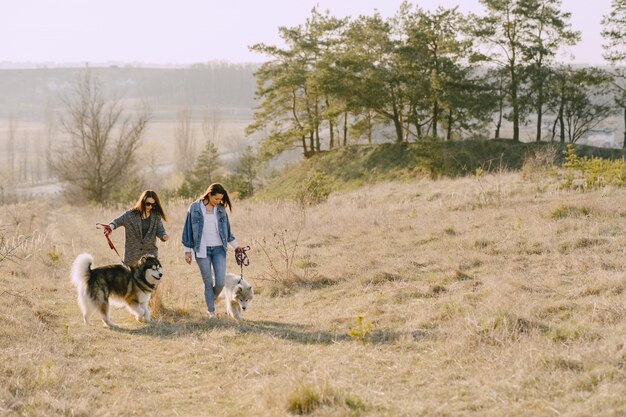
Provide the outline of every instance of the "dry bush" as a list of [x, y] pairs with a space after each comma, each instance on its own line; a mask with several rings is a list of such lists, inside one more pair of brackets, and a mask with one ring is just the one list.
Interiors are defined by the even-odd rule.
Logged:
[[556, 174], [557, 163], [559, 159], [560, 149], [558, 145], [551, 144], [546, 146], [536, 147], [529, 151], [525, 157], [520, 172], [523, 178], [536, 181], [542, 181]]

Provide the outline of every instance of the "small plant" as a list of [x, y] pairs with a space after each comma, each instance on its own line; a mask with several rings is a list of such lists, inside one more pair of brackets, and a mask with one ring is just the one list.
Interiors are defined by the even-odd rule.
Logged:
[[448, 228], [444, 229], [444, 233], [451, 236], [455, 236], [457, 234], [456, 231], [453, 227], [446, 227]]
[[[296, 272], [296, 268], [307, 266], [304, 264], [299, 264], [297, 256], [297, 250], [299, 246], [299, 239], [301, 232], [301, 228], [296, 234], [294, 238], [289, 238], [289, 230], [285, 229], [278, 232], [274, 232], [273, 239], [268, 239], [264, 238], [256, 241], [256, 245], [261, 251], [268, 261], [268, 268], [265, 279], [272, 282], [268, 289], [271, 296], [276, 296], [289, 293], [290, 288], [298, 281], [301, 280], [301, 276]], [[307, 269], [303, 270], [306, 274]]]
[[347, 334], [351, 338], [365, 342], [369, 339], [373, 326], [371, 322], [365, 321], [364, 316], [360, 315], [355, 318], [355, 327], [350, 329]]
[[56, 245], [53, 245], [51, 249], [47, 254], [48, 260], [49, 260], [51, 264], [58, 264], [61, 258], [61, 254], [58, 252], [57, 247]]
[[550, 212], [550, 217], [553, 219], [560, 219], [570, 217], [580, 217], [589, 216], [590, 212], [589, 208], [585, 207], [580, 207], [564, 205], [560, 205], [562, 206], [557, 207]]
[[550, 328], [546, 335], [551, 341], [559, 343], [560, 342], [566, 342], [579, 339], [589, 335], [588, 330], [581, 325], [576, 325], [560, 324], [562, 325]]
[[296, 195], [296, 199], [301, 206], [304, 207], [319, 204], [327, 201], [331, 191], [330, 182], [330, 178], [325, 174], [319, 171], [315, 171], [309, 175], [301, 185]]

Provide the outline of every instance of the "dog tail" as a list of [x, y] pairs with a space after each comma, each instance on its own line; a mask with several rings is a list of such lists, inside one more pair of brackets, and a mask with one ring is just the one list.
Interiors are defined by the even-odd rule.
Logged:
[[79, 254], [73, 263], [71, 270], [71, 281], [78, 290], [80, 290], [87, 285], [89, 277], [89, 273], [93, 262], [93, 256], [87, 253]]

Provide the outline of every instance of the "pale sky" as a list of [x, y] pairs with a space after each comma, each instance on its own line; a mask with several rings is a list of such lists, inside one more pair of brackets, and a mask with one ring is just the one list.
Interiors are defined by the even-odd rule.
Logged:
[[[328, 10], [336, 17], [371, 15], [376, 8], [384, 17], [392, 17], [403, 0], [98, 0], [0, 0], [0, 63], [55, 63], [94, 64], [112, 62], [138, 64], [181, 65], [218, 60], [233, 62], [264, 62], [268, 57], [248, 51], [248, 46], [257, 43], [283, 46], [277, 32], [280, 26], [296, 26], [304, 23], [312, 8], [317, 5], [320, 11]], [[610, 12], [610, 0], [562, 0], [563, 9], [572, 13], [571, 23], [574, 29], [582, 31], [582, 41], [569, 51], [575, 56], [574, 62], [584, 64], [603, 64], [602, 53], [601, 18]], [[459, 4], [462, 13], [472, 12], [483, 14], [483, 8], [477, 0], [423, 0], [410, 2], [428, 10], [435, 10], [437, 6], [452, 7]]]

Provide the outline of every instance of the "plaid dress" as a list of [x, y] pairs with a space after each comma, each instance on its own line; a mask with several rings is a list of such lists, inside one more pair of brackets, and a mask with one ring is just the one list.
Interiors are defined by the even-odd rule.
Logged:
[[160, 214], [153, 211], [150, 216], [150, 224], [146, 234], [142, 233], [142, 221], [140, 211], [133, 209], [127, 211], [117, 218], [110, 222], [111, 229], [115, 229], [121, 227], [125, 227], [125, 238], [124, 263], [129, 266], [138, 262], [143, 255], [151, 254], [158, 257], [158, 249], [156, 245], [156, 237], [163, 238], [166, 234]]

